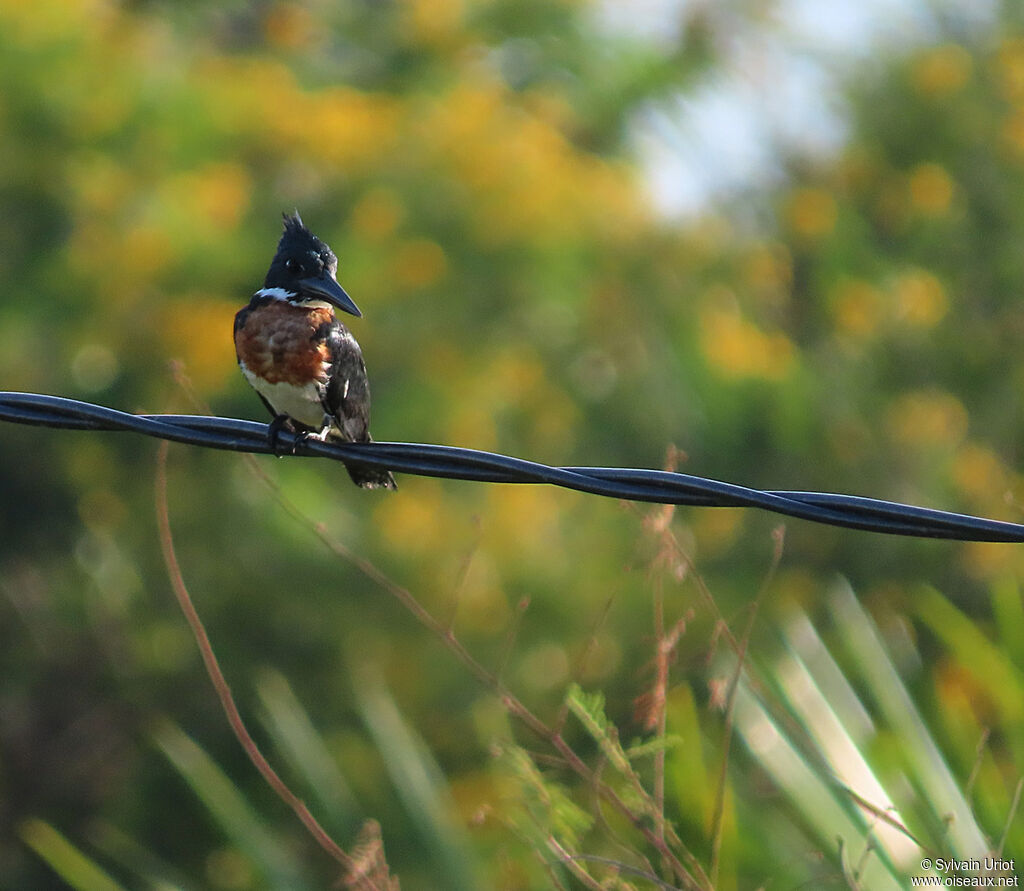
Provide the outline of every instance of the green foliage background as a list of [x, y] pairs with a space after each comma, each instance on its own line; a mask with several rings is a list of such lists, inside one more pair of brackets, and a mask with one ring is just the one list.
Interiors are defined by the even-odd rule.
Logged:
[[[686, 92], [716, 67], [720, 20], [696, 17], [674, 46], [652, 46], [599, 29], [585, 3], [487, 0], [186, 4], [0, 0], [0, 387], [79, 397], [130, 410], [196, 411], [170, 367], [179, 359], [198, 396], [219, 413], [261, 419], [263, 410], [235, 369], [230, 318], [263, 278], [284, 209], [295, 207], [340, 256], [340, 279], [366, 314], [352, 324], [371, 369], [377, 439], [452, 443], [563, 464], [661, 466], [669, 443], [685, 451], [685, 470], [757, 486], [866, 494], [1020, 521], [1024, 322], [1024, 39], [1013, 2], [985, 34], [938, 33], [933, 43], [855, 67], [848, 80], [849, 145], [827, 163], [787, 159], [783, 182], [741, 195], [685, 226], [654, 214], [628, 147], [632, 115]], [[139, 438], [4, 426], [0, 442], [0, 885], [21, 889], [52, 887], [60, 839], [126, 887], [239, 888], [322, 887], [335, 876], [283, 806], [264, 789], [228, 731], [172, 596], [157, 542], [152, 493], [155, 445]], [[551, 767], [538, 802], [526, 803], [532, 776], [506, 745], [543, 748], [398, 604], [294, 522], [237, 455], [171, 448], [171, 519], [184, 574], [237, 696], [272, 758], [285, 756], [271, 717], [292, 702], [325, 757], [316, 808], [347, 847], [365, 817], [380, 820], [390, 866], [406, 887], [551, 887], [537, 844], [549, 834], [628, 863], [627, 828], [596, 812], [585, 785]], [[606, 694], [605, 711], [624, 739], [648, 738], [633, 705], [652, 685], [652, 592], [663, 591], [667, 622], [687, 618], [671, 672], [667, 722], [683, 741], [668, 753], [666, 812], [698, 859], [708, 864], [724, 722], [713, 693], [726, 675], [716, 621], [690, 573], [665, 570], [645, 512], [565, 491], [402, 478], [397, 495], [356, 492], [340, 469], [319, 462], [260, 459], [291, 500], [412, 592], [437, 616], [453, 614], [456, 636], [546, 721], [556, 718], [571, 680]], [[1024, 824], [1007, 820], [1024, 762], [1024, 555], [1019, 546], [904, 541], [792, 522], [753, 634], [750, 657], [770, 679], [792, 616], [805, 615], [838, 651], [846, 629], [824, 605], [837, 573], [851, 580], [987, 838], [1024, 858]], [[843, 859], [753, 751], [735, 743], [728, 759], [719, 888], [840, 884]], [[727, 621], [739, 630], [769, 568], [775, 519], [736, 510], [681, 510], [671, 523]], [[861, 747], [909, 814], [926, 791], [905, 770], [912, 743], [880, 713]], [[945, 828], [918, 815], [914, 834], [942, 850]], [[774, 27], [761, 3], [735, 19], [752, 31]], [[576, 723], [565, 731], [593, 759], [601, 746]], [[205, 757], [232, 793], [188, 771]], [[217, 810], [236, 792], [252, 823]], [[854, 654], [838, 661], [869, 702]], [[63, 881], [91, 886], [70, 866]]]

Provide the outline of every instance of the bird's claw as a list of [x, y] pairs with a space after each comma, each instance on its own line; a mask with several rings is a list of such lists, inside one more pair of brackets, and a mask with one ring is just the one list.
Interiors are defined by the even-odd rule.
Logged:
[[[281, 414], [276, 416], [270, 424], [268, 430], [268, 440], [270, 448], [277, 457], [296, 454], [300, 445], [309, 440], [320, 442], [325, 442], [333, 425], [333, 418], [325, 414], [322, 428], [317, 431], [307, 430], [295, 430], [289, 415]], [[290, 445], [282, 445], [280, 441], [280, 432], [285, 429], [292, 433], [294, 438]]]
[[286, 414], [281, 414], [276, 416], [270, 424], [268, 430], [268, 443], [274, 455], [278, 457], [282, 457], [287, 454], [295, 455], [298, 442], [298, 438], [290, 445], [282, 445], [280, 438], [280, 434], [282, 430], [290, 427], [289, 422], [289, 418]]

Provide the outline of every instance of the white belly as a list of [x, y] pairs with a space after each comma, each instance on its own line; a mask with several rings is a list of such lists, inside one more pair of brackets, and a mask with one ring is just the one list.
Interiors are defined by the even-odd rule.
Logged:
[[298, 386], [284, 382], [270, 383], [255, 375], [242, 362], [241, 370], [253, 388], [264, 397], [278, 414], [284, 414], [315, 430], [319, 430], [324, 423], [325, 412], [320, 400], [320, 388], [314, 383]]

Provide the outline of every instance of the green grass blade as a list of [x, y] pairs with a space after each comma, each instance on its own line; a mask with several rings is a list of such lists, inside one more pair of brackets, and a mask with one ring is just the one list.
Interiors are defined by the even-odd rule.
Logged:
[[19, 833], [26, 844], [50, 866], [74, 891], [125, 891], [124, 887], [116, 882], [58, 831], [48, 823], [40, 819], [29, 819], [20, 825]]
[[1004, 649], [994, 643], [980, 631], [976, 624], [933, 588], [921, 587], [915, 599], [918, 615], [956, 658], [959, 664], [973, 675], [997, 705], [1006, 723], [1019, 726], [1024, 722], [1024, 674], [1013, 663]]
[[[839, 843], [847, 850], [861, 850], [869, 841], [869, 828], [852, 818], [844, 801], [838, 799], [836, 790], [830, 779], [824, 778], [808, 763], [766, 711], [750, 689], [744, 676], [736, 691], [735, 726], [752, 754], [800, 810], [809, 828], [814, 832], [824, 849], [835, 852]], [[869, 857], [856, 886], [866, 891], [898, 891], [902, 886], [881, 858]]]
[[269, 886], [278, 891], [304, 891], [309, 887], [302, 879], [298, 865], [268, 829], [243, 795], [214, 761], [176, 725], [168, 721], [161, 721], [153, 732], [155, 742], [209, 810], [233, 844], [247, 857]]
[[948, 840], [959, 859], [983, 857], [987, 853], [988, 846], [972, 812], [935, 741], [932, 737], [889, 655], [873, 622], [859, 603], [848, 583], [842, 580], [831, 591], [829, 603], [837, 622], [844, 631], [843, 638], [856, 661], [868, 689], [888, 724], [899, 736], [909, 764], [937, 820], [948, 825]]
[[455, 817], [455, 806], [449, 795], [445, 778], [423, 742], [402, 717], [397, 706], [378, 675], [365, 668], [358, 676], [355, 689], [358, 708], [382, 756], [387, 770], [395, 787], [427, 846], [434, 856], [445, 877], [444, 887], [453, 891], [470, 890], [480, 887], [476, 877], [477, 869], [464, 830]]
[[89, 840], [110, 862], [120, 867], [124, 874], [138, 877], [143, 886], [155, 891], [187, 891], [198, 886], [183, 875], [182, 871], [164, 860], [119, 828], [105, 821], [99, 820], [90, 825]]
[[360, 817], [354, 795], [338, 767], [337, 763], [286, 679], [279, 672], [267, 669], [257, 682], [256, 688], [265, 712], [263, 722], [272, 738], [295, 774], [302, 777], [319, 808], [338, 832], [348, 836], [358, 828]]
[[[777, 663], [775, 674], [792, 711], [800, 720], [823, 759], [840, 782], [900, 825], [905, 825], [905, 820], [872, 766], [867, 752], [870, 736], [863, 733], [858, 721], [851, 732], [840, 716], [841, 712], [858, 714], [842, 694], [835, 698], [837, 683], [847, 687], [846, 693], [852, 694], [843, 677], [841, 682], [826, 670], [823, 687], [801, 656], [812, 639], [806, 634], [787, 633], [791, 649]], [[908, 834], [884, 821], [874, 821], [873, 815], [866, 818], [875, 824], [871, 831], [880, 851], [902, 871], [906, 872], [918, 866], [924, 851]], [[825, 658], [817, 653], [816, 666], [821, 668]], [[811, 646], [809, 655], [814, 655], [816, 647]], [[833, 706], [839, 703], [841, 711]]]

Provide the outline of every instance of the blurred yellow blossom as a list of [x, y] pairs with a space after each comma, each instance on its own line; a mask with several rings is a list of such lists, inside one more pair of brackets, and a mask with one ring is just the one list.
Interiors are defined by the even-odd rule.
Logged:
[[251, 184], [248, 172], [239, 165], [228, 162], [218, 162], [168, 178], [163, 182], [162, 197], [166, 206], [171, 209], [177, 223], [183, 224], [187, 231], [228, 230], [235, 228], [248, 206]]
[[996, 704], [987, 685], [979, 682], [978, 675], [957, 662], [948, 659], [935, 666], [934, 679], [937, 694], [943, 703], [947, 719], [976, 728], [975, 733], [997, 721]]
[[645, 213], [627, 167], [579, 152], [551, 122], [528, 112], [501, 83], [474, 71], [472, 79], [429, 101], [415, 129], [417, 138], [436, 164], [447, 171], [457, 184], [472, 193], [473, 231], [484, 243], [498, 244], [524, 238], [539, 241], [579, 237], [583, 229], [621, 239], [622, 232], [633, 230]]
[[174, 248], [170, 238], [162, 227], [154, 224], [140, 224], [130, 227], [127, 231], [114, 235], [114, 242], [110, 247], [121, 259], [121, 274], [129, 272], [136, 274], [138, 283], [145, 282], [174, 259]]
[[487, 522], [484, 528], [484, 544], [496, 554], [513, 558], [516, 562], [525, 559], [538, 561], [537, 565], [558, 566], [562, 563], [563, 546], [560, 533], [562, 526], [560, 522], [562, 506], [571, 502], [572, 497], [553, 487], [525, 485], [496, 485], [487, 488]]
[[436, 283], [442, 278], [447, 268], [447, 260], [443, 250], [436, 242], [425, 238], [415, 238], [400, 244], [396, 250], [393, 262], [395, 276], [398, 282], [405, 287], [414, 289], [427, 287]]
[[[282, 145], [318, 161], [333, 165], [349, 174], [360, 167], [376, 165], [383, 153], [389, 150], [397, 135], [399, 112], [396, 101], [382, 94], [370, 94], [344, 87], [335, 87], [326, 90], [300, 93], [292, 97], [287, 108], [274, 110], [275, 123], [269, 126]], [[315, 126], [309, 127], [309, 121], [315, 121]]]
[[971, 76], [973, 65], [970, 54], [962, 47], [955, 44], [945, 44], [925, 51], [916, 61], [912, 69], [912, 80], [915, 86], [921, 93], [931, 96], [943, 96], [957, 91], [963, 87]]
[[911, 201], [917, 209], [926, 214], [939, 215], [946, 213], [949, 209], [954, 192], [954, 184], [946, 170], [940, 165], [933, 163], [924, 163], [915, 167], [910, 176], [909, 187]]
[[1000, 458], [988, 448], [975, 443], [967, 442], [957, 451], [952, 468], [952, 476], [958, 488], [975, 503], [988, 504], [1003, 502], [1006, 494], [1010, 488], [1010, 478], [1007, 470]]
[[968, 414], [962, 403], [950, 393], [935, 389], [927, 389], [908, 392], [897, 397], [891, 402], [886, 412], [887, 428], [891, 437], [899, 444], [911, 446], [951, 446], [959, 444], [967, 434]]
[[351, 225], [358, 235], [375, 240], [380, 240], [392, 235], [405, 215], [405, 210], [399, 196], [394, 190], [378, 186], [368, 191], [358, 200], [351, 213]]
[[108, 155], [97, 152], [84, 154], [69, 160], [66, 169], [67, 196], [71, 199], [74, 210], [86, 217], [98, 215], [110, 215], [123, 206], [138, 187], [138, 182], [131, 172]]
[[1009, 572], [1019, 575], [1022, 570], [1019, 557], [1019, 548], [1011, 544], [992, 542], [969, 542], [964, 544], [964, 562], [968, 571], [977, 578], [988, 579]]
[[521, 402], [523, 398], [529, 399], [536, 389], [543, 381], [543, 367], [535, 353], [529, 350], [512, 350], [506, 349], [498, 352], [493, 358], [486, 374], [487, 388], [505, 402]]
[[462, 0], [402, 0], [398, 7], [402, 10], [404, 28], [407, 36], [414, 43], [430, 45], [444, 44], [460, 32], [464, 12]]
[[161, 226], [148, 222], [139, 222], [126, 227], [117, 221], [109, 222], [86, 216], [77, 222], [68, 244], [68, 261], [72, 269], [90, 281], [95, 289], [111, 307], [125, 309], [142, 296], [141, 291], [174, 259], [174, 247], [168, 234]]
[[918, 269], [901, 274], [895, 281], [893, 290], [897, 317], [914, 327], [932, 327], [944, 317], [948, 309], [948, 300], [945, 289], [940, 281], [932, 273]]
[[792, 273], [792, 260], [788, 249], [785, 245], [762, 243], [755, 245], [745, 259], [743, 272], [747, 283], [758, 293], [769, 295], [772, 302], [779, 302], [788, 296]]
[[1024, 38], [1015, 37], [1004, 40], [999, 50], [997, 60], [997, 72], [1005, 96], [1012, 101], [1019, 101], [1024, 100]]
[[288, 2], [280, 2], [272, 5], [266, 13], [264, 20], [264, 32], [269, 44], [285, 49], [296, 49], [307, 48], [318, 36], [322, 38], [325, 34], [324, 29], [316, 27], [312, 10], [298, 3]]
[[742, 529], [747, 512], [741, 509], [727, 509], [706, 510], [695, 513], [690, 521], [690, 527], [696, 544], [698, 556], [702, 559], [712, 559], [725, 553], [736, 541]]
[[215, 121], [219, 129], [226, 133], [251, 133], [273, 148], [282, 150], [291, 148], [287, 142], [283, 145], [273, 143], [283, 125], [281, 118], [293, 124], [293, 106], [302, 101], [302, 95], [294, 74], [287, 66], [269, 58], [212, 56], [202, 58], [189, 72], [195, 83], [194, 94], [203, 105], [193, 111]]
[[442, 546], [446, 533], [443, 521], [443, 495], [439, 481], [427, 478], [404, 477], [401, 482], [403, 497], [381, 499], [374, 512], [374, 526], [392, 549], [410, 557], [418, 557], [435, 552]]
[[260, 143], [266, 151], [294, 162], [304, 160], [334, 166], [350, 175], [358, 168], [377, 164], [396, 139], [401, 108], [398, 100], [382, 93], [368, 93], [342, 86], [320, 89], [306, 89], [300, 86], [289, 68], [270, 59], [243, 56], [207, 58], [193, 68], [191, 74], [202, 86], [196, 92], [206, 105], [202, 112], [214, 120], [223, 132], [245, 134]]
[[447, 434], [451, 442], [461, 446], [487, 450], [498, 449], [498, 439], [493, 414], [477, 405], [464, 401], [449, 406], [449, 415]]
[[478, 550], [473, 553], [461, 579], [457, 577], [445, 581], [449, 583], [462, 581], [457, 593], [457, 602], [452, 604], [455, 610], [455, 621], [459, 629], [479, 633], [494, 634], [507, 630], [512, 614], [512, 609], [502, 585], [502, 574], [489, 553]]
[[845, 279], [834, 288], [831, 297], [831, 306], [836, 325], [841, 334], [858, 339], [864, 339], [876, 333], [883, 317], [884, 303], [881, 292], [868, 282], [857, 279]]
[[1008, 115], [1003, 124], [1001, 133], [1003, 142], [1011, 154], [1019, 158], [1024, 156], [1024, 109], [1017, 108]]
[[237, 303], [195, 295], [189, 299], [163, 304], [160, 331], [164, 339], [163, 347], [165, 359], [181, 358], [185, 365], [185, 371], [199, 391], [208, 392], [220, 389], [237, 375], [235, 355], [230, 335], [234, 316], [239, 307]]
[[725, 377], [758, 377], [775, 380], [785, 377], [793, 367], [794, 349], [790, 340], [782, 333], [766, 334], [743, 318], [735, 304], [721, 298], [729, 294], [725, 289], [715, 288], [700, 313], [700, 341], [703, 353], [712, 367]]
[[581, 416], [580, 410], [574, 401], [564, 392], [549, 387], [542, 398], [534, 399], [531, 421], [537, 447], [546, 452], [557, 448], [557, 454], [566, 454], [576, 441], [576, 426]]
[[447, 435], [452, 442], [477, 448], [498, 449], [498, 421], [503, 418], [514, 418], [523, 436], [550, 442], [559, 434], [567, 435], [578, 416], [578, 410], [562, 391], [550, 385], [545, 375], [543, 363], [533, 351], [520, 344], [516, 349], [494, 349], [483, 365], [471, 370], [464, 359], [445, 347], [436, 345], [427, 358], [425, 367], [430, 375], [458, 382], [449, 399], [450, 406]]
[[794, 190], [789, 199], [788, 212], [789, 223], [795, 232], [802, 237], [810, 239], [822, 237], [832, 232], [837, 220], [838, 212], [835, 198], [828, 192], [819, 188], [804, 187]]
[[26, 3], [19, 0], [0, 0], [0, 28], [20, 44], [29, 47], [52, 45], [63, 42], [68, 38], [80, 38], [83, 34], [91, 36], [104, 31], [117, 12], [118, 4], [110, 0], [38, 0], [32, 3]]

